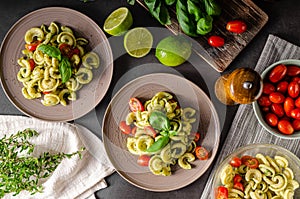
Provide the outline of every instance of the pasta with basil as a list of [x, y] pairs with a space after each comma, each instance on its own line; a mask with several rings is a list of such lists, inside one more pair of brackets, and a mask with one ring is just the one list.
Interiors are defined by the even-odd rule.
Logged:
[[22, 91], [23, 96], [27, 99], [38, 99], [42, 97], [41, 103], [46, 106], [53, 106], [59, 104], [66, 106], [69, 101], [73, 101], [77, 99], [76, 95], [76, 91], [80, 90], [82, 86], [91, 82], [93, 78], [93, 69], [97, 69], [100, 65], [100, 60], [98, 55], [94, 52], [87, 52], [85, 49], [88, 44], [88, 40], [81, 37], [76, 37], [73, 31], [70, 27], [58, 25], [57, 23], [51, 22], [49, 26], [44, 24], [39, 27], [32, 27], [24, 34], [25, 48], [22, 52], [23, 56], [19, 58], [17, 62], [20, 67], [17, 76], [18, 81], [22, 82], [23, 86]]

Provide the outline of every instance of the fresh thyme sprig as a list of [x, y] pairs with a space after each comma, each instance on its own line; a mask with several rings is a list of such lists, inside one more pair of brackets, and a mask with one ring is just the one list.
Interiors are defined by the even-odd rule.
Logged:
[[75, 152], [70, 154], [62, 153], [52, 154], [48, 152], [44, 152], [43, 154], [38, 157], [30, 156], [34, 150], [34, 145], [28, 141], [28, 139], [39, 135], [35, 130], [31, 129], [26, 129], [22, 131], [19, 131], [15, 134], [8, 136], [5, 135], [4, 137], [0, 139], [0, 198], [2, 198], [5, 194], [10, 193], [18, 194], [22, 191], [25, 190], [29, 191], [32, 195], [38, 192], [42, 192], [43, 188], [41, 184], [40, 185], [40, 180], [49, 177], [53, 171], [54, 171], [64, 158], [70, 158], [75, 155], [77, 155], [81, 158], [82, 154], [80, 153], [86, 148], [82, 148]]

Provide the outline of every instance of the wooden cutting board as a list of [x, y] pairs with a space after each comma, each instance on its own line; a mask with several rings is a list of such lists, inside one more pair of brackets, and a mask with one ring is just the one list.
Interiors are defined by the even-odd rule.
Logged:
[[[236, 57], [244, 48], [254, 37], [262, 28], [268, 21], [268, 17], [266, 13], [262, 11], [259, 7], [250, 0], [219, 0], [219, 2], [222, 7], [222, 13], [218, 18], [214, 18], [213, 28], [211, 32], [204, 36], [194, 37], [194, 41], [200, 45], [193, 45], [194, 52], [200, 56], [216, 70], [220, 72], [224, 71]], [[239, 19], [244, 21], [247, 25], [247, 31], [241, 34], [230, 33], [230, 32], [226, 30], [226, 25], [228, 21], [234, 20], [235, 19]], [[165, 25], [169, 30], [175, 34], [182, 34], [177, 20], [175, 11], [175, 7], [170, 9], [171, 25]], [[216, 35], [222, 36], [225, 40], [225, 45], [219, 48], [211, 47], [207, 42], [209, 36]], [[136, 1], [146, 9], [147, 8], [142, 0], [138, 0]]]

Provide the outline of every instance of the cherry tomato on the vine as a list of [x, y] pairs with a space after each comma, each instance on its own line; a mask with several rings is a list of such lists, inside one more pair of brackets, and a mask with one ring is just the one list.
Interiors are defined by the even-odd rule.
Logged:
[[247, 26], [245, 22], [241, 20], [231, 20], [233, 21], [229, 21], [226, 25], [226, 29], [231, 32], [240, 34], [246, 31], [247, 30]]
[[210, 46], [215, 47], [222, 47], [225, 43], [224, 37], [223, 39], [221, 36], [212, 35], [214, 36], [210, 36], [208, 39], [208, 42]]

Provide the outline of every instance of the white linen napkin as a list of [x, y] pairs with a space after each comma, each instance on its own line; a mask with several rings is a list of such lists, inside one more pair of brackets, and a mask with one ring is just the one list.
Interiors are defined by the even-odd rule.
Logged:
[[77, 155], [69, 159], [65, 158], [51, 175], [42, 184], [44, 188], [43, 193], [39, 193], [32, 195], [26, 191], [22, 191], [18, 196], [12, 196], [12, 194], [8, 194], [3, 198], [8, 199], [12, 198], [16, 199], [20, 198], [24, 199], [28, 198], [33, 199], [37, 199], [41, 198], [46, 199], [60, 199], [87, 198], [94, 195], [92, 194], [100, 189], [107, 187], [107, 185], [104, 178], [114, 172], [114, 170], [107, 157], [101, 140], [86, 128], [76, 124], [53, 122], [48, 122], [21, 116], [16, 116], [0, 115], [0, 139], [6, 134], [14, 134], [27, 128], [31, 128], [37, 131], [39, 135], [29, 140], [36, 145], [34, 153], [36, 155], [46, 152], [56, 153], [60, 152], [71, 153], [76, 151], [83, 147], [87, 148], [82, 154], [81, 160]]

